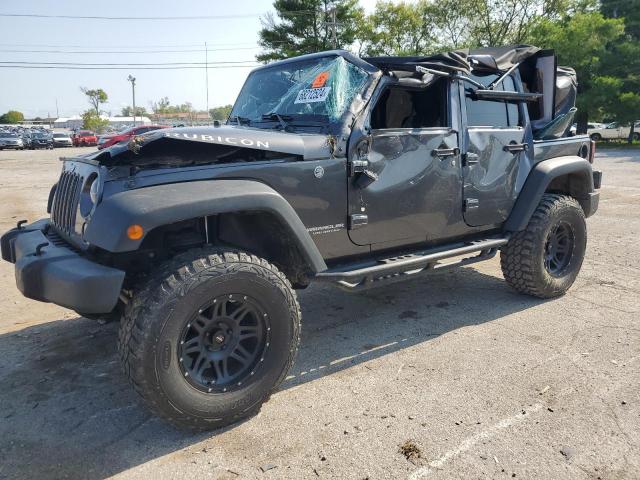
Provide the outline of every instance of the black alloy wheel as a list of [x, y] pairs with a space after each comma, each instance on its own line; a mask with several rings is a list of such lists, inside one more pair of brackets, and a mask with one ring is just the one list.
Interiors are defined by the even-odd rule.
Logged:
[[194, 315], [186, 324], [183, 330], [177, 350], [181, 370], [187, 382], [199, 390], [209, 393], [217, 393], [226, 392], [241, 386], [251, 378], [259, 367], [269, 346], [270, 329], [268, 316], [256, 300], [248, 296], [239, 294], [231, 294], [217, 297], [197, 310]]
[[559, 277], [563, 276], [565, 271], [570, 264], [573, 253], [575, 241], [575, 235], [571, 226], [568, 222], [562, 221], [552, 227], [547, 237], [544, 249], [544, 264], [545, 268], [549, 274], [555, 277]]
[[582, 266], [587, 244], [587, 232], [584, 211], [576, 199], [567, 195], [546, 192], [524, 230], [514, 232], [506, 245], [501, 248], [501, 268], [507, 283], [519, 292], [541, 298], [552, 298], [564, 294], [573, 284]]

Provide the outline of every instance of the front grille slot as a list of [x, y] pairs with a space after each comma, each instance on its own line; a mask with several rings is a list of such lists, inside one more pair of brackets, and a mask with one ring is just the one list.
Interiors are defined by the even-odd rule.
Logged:
[[51, 214], [51, 219], [54, 225], [61, 231], [69, 235], [74, 232], [76, 216], [83, 179], [79, 174], [64, 170], [61, 175], [57, 185], [53, 202]]

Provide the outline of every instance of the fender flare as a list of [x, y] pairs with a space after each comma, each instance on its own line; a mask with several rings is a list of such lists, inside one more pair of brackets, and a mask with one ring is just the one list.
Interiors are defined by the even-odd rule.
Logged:
[[223, 213], [244, 212], [264, 212], [274, 215], [286, 228], [302, 254], [310, 269], [315, 272], [326, 270], [326, 265], [322, 256], [293, 207], [276, 191], [267, 185], [256, 181], [244, 180], [208, 180], [158, 185], [120, 192], [105, 198], [97, 207], [85, 229], [84, 240], [111, 253], [136, 251], [144, 239], [130, 240], [125, 233], [129, 225], [137, 224], [143, 227], [145, 234], [160, 226], [194, 218]]
[[597, 208], [598, 193], [594, 193], [594, 183], [592, 165], [585, 159], [578, 156], [563, 156], [542, 161], [536, 164], [529, 173], [511, 212], [504, 225], [503, 229], [510, 232], [524, 230], [547, 189], [553, 180], [566, 175], [570, 175], [576, 179], [571, 185], [576, 187], [577, 193], [573, 195], [580, 203], [587, 217], [594, 213]]

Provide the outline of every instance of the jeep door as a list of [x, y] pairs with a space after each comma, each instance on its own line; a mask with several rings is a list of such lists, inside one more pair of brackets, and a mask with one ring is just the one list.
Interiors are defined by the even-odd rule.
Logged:
[[[529, 155], [532, 151], [531, 139], [525, 127], [527, 117], [526, 109], [517, 104], [500, 101], [476, 100], [473, 95], [474, 87], [465, 82], [460, 90], [463, 96], [463, 120], [466, 126], [463, 148], [463, 192], [464, 200], [462, 206], [465, 222], [471, 226], [499, 225], [506, 220], [515, 202], [521, 184], [529, 170]], [[516, 90], [513, 77], [507, 77], [496, 89], [510, 91]], [[473, 79], [487, 86], [498, 77], [494, 75], [472, 75]]]
[[361, 158], [350, 158], [349, 199], [349, 236], [354, 243], [361, 245], [392, 243], [398, 245], [417, 243], [446, 236], [447, 227], [459, 213], [461, 201], [461, 179], [459, 162], [458, 135], [453, 126], [459, 122], [459, 96], [451, 94], [450, 81], [441, 78], [428, 86], [416, 87], [385, 77], [372, 99], [363, 129], [371, 133], [364, 138], [365, 148], [357, 147]]

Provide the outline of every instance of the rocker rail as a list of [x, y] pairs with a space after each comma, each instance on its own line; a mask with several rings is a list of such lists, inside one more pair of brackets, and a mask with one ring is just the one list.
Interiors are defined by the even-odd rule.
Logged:
[[[401, 280], [405, 277], [415, 275], [442, 268], [467, 265], [492, 258], [497, 252], [499, 247], [507, 243], [509, 239], [505, 237], [482, 240], [464, 244], [459, 243], [447, 249], [434, 249], [377, 260], [374, 264], [364, 266], [360, 263], [349, 266], [344, 266], [318, 273], [315, 277], [317, 281], [336, 283], [340, 287], [350, 291], [370, 288], [378, 284]], [[441, 261], [479, 251], [478, 255], [460, 259], [456, 261], [444, 263], [438, 263]]]

